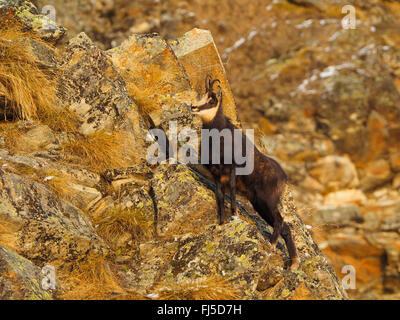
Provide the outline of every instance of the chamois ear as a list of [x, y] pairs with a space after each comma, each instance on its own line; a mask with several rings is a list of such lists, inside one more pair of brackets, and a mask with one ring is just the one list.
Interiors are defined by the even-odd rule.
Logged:
[[212, 78], [212, 76], [208, 74], [205, 79], [205, 85], [206, 93], [210, 93], [210, 88], [212, 88], [211, 82]]
[[222, 97], [222, 91], [221, 86], [218, 85], [218, 88], [216, 94], [218, 101], [219, 102], [221, 101]]
[[210, 94], [213, 90], [214, 85], [217, 81], [219, 85], [221, 83], [219, 79], [215, 79], [211, 81], [210, 86]]

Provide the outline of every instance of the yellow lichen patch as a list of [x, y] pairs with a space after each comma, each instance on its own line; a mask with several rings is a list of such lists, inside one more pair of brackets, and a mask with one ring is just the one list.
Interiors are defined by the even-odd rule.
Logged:
[[229, 300], [240, 299], [239, 291], [228, 281], [222, 278], [214, 276], [207, 276], [209, 277], [204, 277], [194, 280], [186, 280], [178, 282], [172, 280], [159, 283], [153, 291], [158, 297], [161, 300]]
[[88, 167], [91, 171], [102, 172], [106, 169], [111, 168], [127, 167], [135, 163], [137, 151], [124, 133], [115, 131], [111, 133], [107, 132], [98, 132], [85, 136], [79, 136], [75, 139], [64, 144], [64, 149], [67, 160], [75, 161], [84, 166]]
[[149, 216], [148, 212], [144, 209], [135, 208], [131, 209], [124, 209], [116, 205], [111, 211], [110, 214], [96, 222], [95, 220], [96, 229], [98, 233], [111, 247], [116, 248], [122, 246], [121, 240], [125, 239], [127, 243], [132, 240], [138, 243], [150, 239], [153, 235], [153, 221]]
[[60, 299], [72, 300], [101, 299], [111, 299], [126, 294], [114, 276], [107, 262], [102, 258], [93, 259], [76, 264], [71, 272], [64, 271], [58, 272], [58, 279], [63, 290], [58, 297]]

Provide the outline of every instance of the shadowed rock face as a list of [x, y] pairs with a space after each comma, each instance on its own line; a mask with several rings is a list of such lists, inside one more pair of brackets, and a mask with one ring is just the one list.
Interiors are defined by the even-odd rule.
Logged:
[[[74, 290], [74, 285], [67, 281], [79, 264], [96, 260], [105, 261], [106, 269], [117, 281], [123, 291], [150, 298], [161, 297], [163, 286], [173, 282], [183, 293], [188, 284], [194, 284], [200, 279], [220, 279], [241, 299], [346, 299], [347, 295], [333, 270], [299, 217], [289, 185], [283, 195], [280, 210], [291, 228], [299, 252], [300, 264], [298, 271], [290, 271], [284, 268], [288, 255], [284, 243], [280, 240], [277, 251], [273, 251], [269, 241], [272, 229], [257, 215], [245, 199], [239, 204], [240, 212], [225, 225], [216, 225], [217, 220], [214, 184], [185, 164], [170, 164], [150, 165], [145, 161], [147, 124], [157, 126], [168, 132], [167, 126], [170, 120], [176, 120], [180, 129], [186, 126], [198, 132], [201, 123], [189, 111], [188, 106], [197, 95], [195, 85], [201, 77], [191, 82], [195, 63], [190, 61], [191, 54], [179, 55], [179, 44], [170, 45], [162, 38], [155, 35], [130, 37], [120, 46], [106, 52], [96, 46], [88, 36], [81, 32], [64, 47], [65, 51], [56, 67], [57, 95], [60, 105], [76, 113], [81, 121], [76, 132], [53, 131], [36, 124], [19, 123], [4, 129], [4, 141], [0, 143], [0, 218], [11, 225], [7, 228], [0, 228], [0, 270], [11, 270], [13, 260], [29, 259], [23, 262], [37, 275], [37, 268], [51, 263], [60, 275], [57, 290]], [[112, 135], [115, 131], [124, 132], [132, 141], [138, 161], [127, 167], [110, 167], [98, 174], [84, 161], [70, 161], [65, 152], [65, 144], [71, 140], [99, 133]], [[23, 271], [16, 280], [0, 276], [1, 296], [27, 299], [25, 289], [18, 290], [20, 281], [25, 283], [27, 290], [40, 299], [52, 298], [25, 281]], [[216, 49], [204, 51], [204, 62], [220, 63], [211, 71], [224, 76]], [[14, 152], [10, 152], [10, 131], [17, 142], [20, 135], [25, 145], [36, 142], [34, 151], [13, 146]], [[353, 167], [344, 161], [343, 167], [349, 168], [349, 185], [355, 180]], [[184, 43], [190, 43], [190, 37], [204, 31], [196, 30], [185, 35]], [[106, 156], [115, 156], [107, 146], [99, 147]], [[103, 299], [115, 298], [115, 290], [110, 289]], [[233, 103], [227, 111], [237, 114]], [[224, 77], [225, 89], [229, 95], [229, 85]], [[207, 297], [207, 288], [198, 288], [203, 294]], [[185, 70], [184, 64], [191, 65], [191, 73]], [[207, 40], [211, 46], [214, 42], [208, 33]], [[179, 298], [184, 299], [188, 296], [184, 293]], [[13, 241], [6, 244], [7, 237]]]
[[28, 260], [18, 255], [4, 247], [0, 246], [0, 300], [52, 300], [52, 294], [42, 289], [41, 284], [43, 277], [40, 268], [34, 265]]

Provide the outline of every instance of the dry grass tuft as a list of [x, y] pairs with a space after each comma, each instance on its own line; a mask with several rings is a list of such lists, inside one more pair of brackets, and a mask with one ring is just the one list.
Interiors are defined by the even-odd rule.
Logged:
[[0, 26], [0, 38], [10, 40], [15, 40], [28, 37], [40, 42], [46, 44], [40, 37], [38, 34], [31, 30], [28, 30], [24, 24], [18, 20], [14, 18], [13, 14], [5, 14], [0, 16], [3, 23]]
[[90, 168], [90, 170], [100, 173], [109, 168], [116, 168], [129, 166], [135, 162], [135, 155], [138, 151], [134, 149], [134, 145], [130, 143], [123, 132], [115, 132], [111, 133], [103, 132], [99, 132], [86, 136], [80, 136], [64, 145], [64, 150], [68, 159], [69, 156], [72, 161], [74, 155], [80, 163]]
[[56, 107], [52, 108], [40, 108], [38, 116], [39, 121], [47, 125], [54, 131], [59, 132], [76, 133], [80, 130], [78, 129], [81, 124], [81, 120], [80, 120], [78, 115], [69, 110], [65, 109], [61, 107]]
[[5, 121], [10, 120], [38, 120], [46, 124], [54, 130], [71, 131], [75, 132], [79, 121], [76, 115], [60, 107], [55, 104], [55, 83], [51, 76], [41, 69], [36, 57], [32, 53], [26, 46], [26, 43], [17, 41], [8, 41], [29, 37], [39, 42], [51, 50], [54, 50], [47, 44], [31, 34], [22, 30], [17, 24], [12, 27], [0, 27], [0, 119]]
[[17, 234], [20, 228], [20, 225], [13, 221], [11, 219], [4, 215], [0, 215], [0, 245], [8, 248], [16, 250], [17, 246], [18, 236]]
[[118, 206], [113, 208], [111, 214], [94, 223], [97, 225], [97, 232], [111, 247], [116, 248], [122, 235], [126, 234], [130, 234], [132, 238], [136, 242], [140, 242], [148, 240], [153, 236], [153, 221], [144, 209], [132, 208], [134, 209], [123, 209]]
[[[20, 138], [26, 131], [17, 123], [9, 122], [5, 122], [7, 123], [0, 123], [0, 133], [4, 139], [5, 145], [7, 149], [13, 152], [17, 152], [19, 150], [25, 150], [27, 146], [22, 142]], [[1, 105], [0, 103], [0, 107], [1, 109]]]
[[39, 110], [54, 109], [54, 84], [39, 67], [35, 57], [30, 53], [22, 42], [9, 42], [0, 38], [0, 96], [3, 97], [3, 114], [4, 120], [11, 118], [11, 120], [18, 119], [23, 119], [32, 120], [38, 118]]
[[207, 277], [203, 277], [196, 280], [189, 280], [178, 282], [171, 281], [159, 283], [153, 292], [158, 295], [158, 299], [163, 300], [235, 300], [240, 298], [239, 291], [233, 287], [231, 283], [224, 279], [214, 276]]
[[51, 177], [51, 179], [47, 179], [45, 182], [56, 195], [61, 198], [73, 204], [78, 207], [82, 210], [80, 205], [79, 191], [78, 191], [72, 187], [73, 183], [79, 185], [79, 182], [74, 179], [70, 176], [59, 175], [61, 173], [54, 171], [49, 171], [46, 176]]
[[59, 299], [70, 300], [81, 300], [114, 299], [118, 296], [127, 294], [126, 293], [115, 278], [107, 262], [102, 258], [98, 258], [82, 262], [74, 266], [74, 269], [68, 273], [64, 271], [60, 274], [59, 279], [62, 290], [58, 297]]

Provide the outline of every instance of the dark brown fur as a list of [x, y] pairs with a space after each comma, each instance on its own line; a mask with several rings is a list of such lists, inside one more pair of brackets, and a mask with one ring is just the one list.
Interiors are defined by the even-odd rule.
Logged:
[[[278, 207], [282, 193], [287, 183], [287, 176], [279, 164], [273, 159], [261, 153], [243, 133], [238, 141], [232, 141], [232, 148], [238, 143], [242, 143], [242, 149], [245, 153], [245, 142], [250, 143], [254, 151], [254, 169], [252, 173], [248, 175], [235, 175], [236, 164], [224, 164], [224, 157], [223, 138], [220, 142], [220, 164], [211, 164], [211, 158], [213, 153], [211, 140], [209, 143], [210, 153], [209, 165], [204, 165], [209, 169], [215, 180], [216, 184], [216, 195], [220, 225], [227, 219], [224, 208], [224, 199], [225, 189], [228, 188], [230, 192], [231, 202], [231, 212], [233, 216], [236, 211], [236, 192], [238, 191], [244, 194], [252, 204], [254, 208], [267, 223], [272, 226], [274, 230], [271, 239], [271, 244], [275, 246], [280, 234], [285, 241], [290, 257], [290, 266], [294, 268], [297, 267], [297, 251], [292, 238], [290, 229], [288, 225], [283, 219], [279, 211]], [[213, 86], [218, 80], [211, 81], [211, 77], [207, 75], [206, 82], [206, 86], [207, 104], [191, 108], [194, 110], [210, 109], [219, 104], [217, 113], [211, 121], [203, 121], [203, 129], [216, 129], [220, 131], [224, 129], [229, 129], [233, 134], [233, 129], [238, 129], [223, 113], [221, 88], [218, 88], [217, 94], [213, 90]]]

